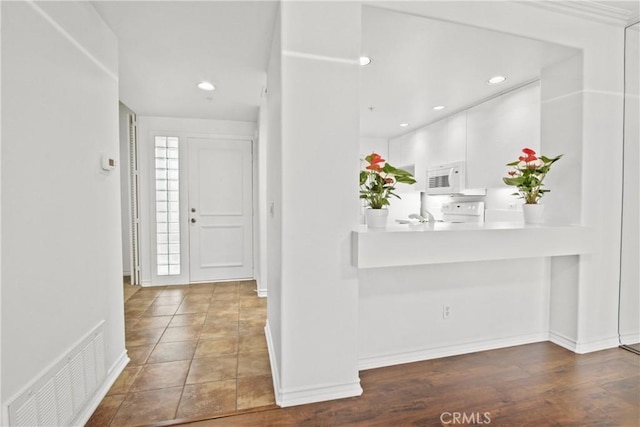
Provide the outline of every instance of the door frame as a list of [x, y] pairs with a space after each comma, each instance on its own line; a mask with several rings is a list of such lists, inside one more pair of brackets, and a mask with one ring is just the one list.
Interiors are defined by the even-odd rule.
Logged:
[[[253, 212], [252, 219], [253, 230], [252, 235], [253, 273], [252, 279], [256, 279], [256, 273], [259, 260], [258, 246], [259, 226], [257, 211], [258, 202], [257, 175], [256, 125], [252, 123], [186, 119], [147, 117], [138, 116], [139, 122], [139, 154], [141, 183], [140, 190], [141, 207], [140, 211], [141, 231], [140, 237], [141, 265], [141, 286], [189, 285], [189, 270], [188, 211], [188, 149], [187, 142], [189, 138], [240, 140], [249, 140], [251, 145], [252, 191]], [[178, 137], [180, 141], [180, 197], [181, 274], [174, 276], [158, 276], [156, 268], [156, 248], [155, 187], [154, 136], [169, 136]], [[215, 132], [220, 127], [230, 132]], [[202, 131], [203, 128], [213, 128], [212, 132]], [[190, 127], [198, 131], [189, 131]]]

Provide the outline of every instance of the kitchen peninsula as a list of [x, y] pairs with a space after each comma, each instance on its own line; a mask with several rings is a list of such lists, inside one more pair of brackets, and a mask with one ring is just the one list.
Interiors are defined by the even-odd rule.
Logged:
[[462, 224], [437, 222], [405, 225], [390, 225], [383, 229], [372, 229], [362, 226], [352, 232], [352, 262], [359, 270], [359, 369], [366, 369], [549, 340], [576, 352], [575, 342], [568, 338], [575, 333], [577, 313], [578, 281], [582, 256], [587, 256], [594, 248], [593, 232], [587, 227], [571, 225], [525, 225], [521, 223], [472, 223]]
[[[571, 225], [527, 225], [515, 222], [475, 223], [427, 223], [395, 225], [382, 229], [371, 229], [364, 225], [353, 232], [353, 266], [360, 268], [371, 268], [451, 263], [475, 261], [498, 260], [546, 256], [576, 255], [590, 252], [592, 249], [589, 228]], [[379, 248], [389, 248], [384, 251]]]

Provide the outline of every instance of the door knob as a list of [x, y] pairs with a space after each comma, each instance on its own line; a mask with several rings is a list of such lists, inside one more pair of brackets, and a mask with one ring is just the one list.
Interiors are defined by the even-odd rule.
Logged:
[[195, 213], [196, 211], [196, 209], [195, 208], [191, 208], [191, 212]]
[[191, 221], [191, 223], [196, 223], [196, 219], [194, 218], [192, 218]]

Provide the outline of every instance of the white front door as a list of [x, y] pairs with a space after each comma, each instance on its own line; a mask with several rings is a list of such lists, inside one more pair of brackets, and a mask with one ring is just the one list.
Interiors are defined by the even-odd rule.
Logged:
[[253, 277], [253, 224], [252, 175], [252, 142], [248, 140], [228, 140], [222, 139], [188, 138], [189, 184], [189, 236], [190, 282], [202, 282], [247, 279]]

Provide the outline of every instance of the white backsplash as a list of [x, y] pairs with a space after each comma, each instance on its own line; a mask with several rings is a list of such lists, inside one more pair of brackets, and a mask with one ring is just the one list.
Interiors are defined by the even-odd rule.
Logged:
[[[443, 204], [449, 202], [462, 202], [481, 201], [485, 202], [485, 220], [489, 222], [508, 221], [522, 221], [522, 200], [512, 195], [515, 189], [508, 187], [503, 188], [488, 188], [485, 196], [461, 196], [439, 195], [427, 195], [423, 192], [400, 192], [401, 199], [391, 198], [389, 209], [389, 224], [395, 223], [397, 219], [407, 220], [409, 215], [413, 213], [421, 213], [421, 205], [430, 212], [436, 220], [442, 220], [443, 215], [441, 209]], [[361, 210], [361, 218], [360, 223], [364, 225], [364, 205]]]

